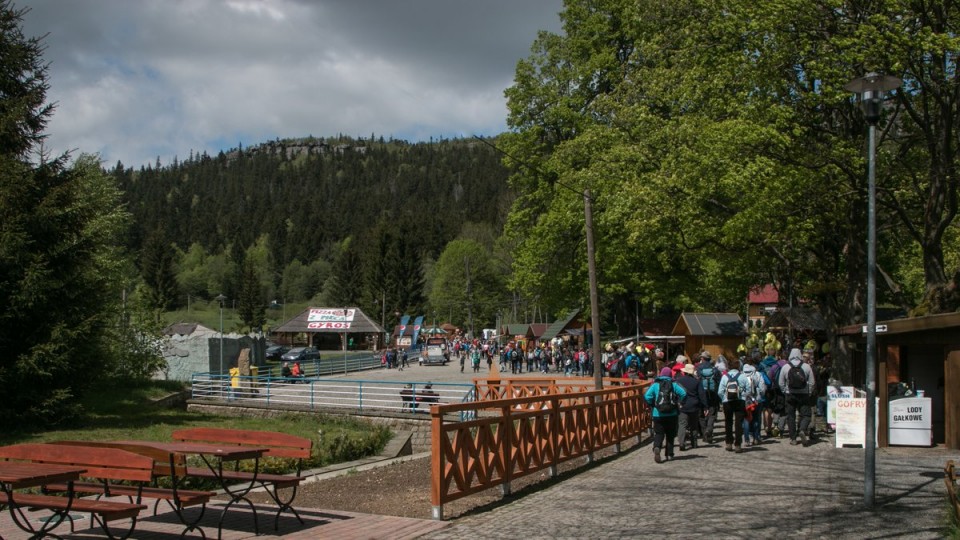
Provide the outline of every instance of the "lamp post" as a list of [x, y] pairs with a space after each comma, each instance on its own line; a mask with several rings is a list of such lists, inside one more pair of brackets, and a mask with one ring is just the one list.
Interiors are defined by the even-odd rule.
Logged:
[[871, 72], [848, 83], [843, 87], [848, 91], [860, 95], [865, 119], [869, 125], [868, 134], [868, 232], [867, 259], [867, 330], [865, 360], [866, 420], [865, 430], [864, 503], [867, 508], [873, 508], [875, 497], [875, 487], [876, 395], [876, 222], [875, 154], [876, 150], [876, 130], [880, 117], [883, 94], [899, 87], [902, 82], [899, 78]]
[[219, 366], [218, 377], [222, 376], [223, 372], [223, 309], [224, 301], [228, 298], [221, 294], [214, 299], [219, 303], [220, 322], [219, 351]]

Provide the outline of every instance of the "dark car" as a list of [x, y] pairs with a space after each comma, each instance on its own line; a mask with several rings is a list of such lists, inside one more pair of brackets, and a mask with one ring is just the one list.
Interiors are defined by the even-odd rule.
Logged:
[[266, 348], [265, 355], [267, 360], [280, 361], [282, 356], [290, 350], [289, 347], [284, 346], [280, 345], [273, 345]]
[[302, 362], [300, 363], [319, 361], [320, 357], [319, 351], [313, 347], [297, 347], [290, 350], [281, 356], [281, 360], [285, 362]]

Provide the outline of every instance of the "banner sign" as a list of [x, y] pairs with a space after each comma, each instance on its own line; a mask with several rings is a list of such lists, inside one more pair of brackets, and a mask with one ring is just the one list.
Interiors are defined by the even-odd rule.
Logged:
[[[842, 398], [835, 400], [836, 414], [836, 447], [840, 448], [846, 445], [864, 446], [866, 438], [866, 414], [867, 400], [863, 398]], [[875, 415], [875, 422], [878, 423], [878, 419]], [[874, 407], [878, 406], [875, 400]]]
[[844, 398], [854, 398], [854, 386], [834, 386], [832, 385], [827, 387], [827, 398], [828, 396], [826, 415], [827, 413], [827, 423], [834, 426], [837, 422], [836, 417], [836, 408], [835, 406], [836, 400]]
[[413, 334], [411, 342], [415, 344], [418, 342], [419, 336], [421, 330], [424, 317], [422, 315], [417, 317], [414, 321], [414, 325]]
[[[353, 321], [356, 310], [352, 309], [309, 309], [308, 322], [342, 322]], [[309, 328], [318, 328], [314, 327], [308, 325]]]
[[345, 330], [351, 328], [351, 322], [345, 322], [327, 321], [325, 322], [310, 322], [306, 325], [308, 329], [324, 329]]

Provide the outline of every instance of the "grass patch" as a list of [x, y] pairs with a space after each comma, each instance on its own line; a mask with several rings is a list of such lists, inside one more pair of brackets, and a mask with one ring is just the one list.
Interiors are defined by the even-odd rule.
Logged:
[[[270, 418], [236, 417], [224, 417], [203, 413], [191, 412], [178, 408], [165, 408], [154, 405], [154, 400], [184, 389], [183, 384], [166, 381], [152, 381], [147, 383], [115, 385], [94, 390], [83, 402], [85, 417], [77, 423], [68, 427], [46, 430], [38, 426], [18, 432], [0, 433], [0, 444], [11, 444], [27, 442], [50, 442], [60, 440], [103, 441], [118, 440], [139, 440], [170, 441], [174, 430], [191, 427], [214, 427], [281, 432], [310, 439], [315, 443], [311, 459], [304, 463], [304, 468], [313, 468], [361, 458], [379, 453], [390, 439], [391, 434], [388, 428], [353, 419], [313, 415], [293, 414]], [[295, 466], [292, 460], [265, 460], [264, 466], [272, 472], [287, 472]]]

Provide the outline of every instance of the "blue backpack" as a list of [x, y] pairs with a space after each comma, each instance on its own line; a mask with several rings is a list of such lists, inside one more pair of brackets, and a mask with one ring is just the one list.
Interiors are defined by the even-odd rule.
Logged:
[[705, 391], [709, 394], [708, 395], [717, 393], [717, 381], [715, 375], [715, 368], [712, 366], [705, 366], [700, 371], [702, 380], [701, 382]]

